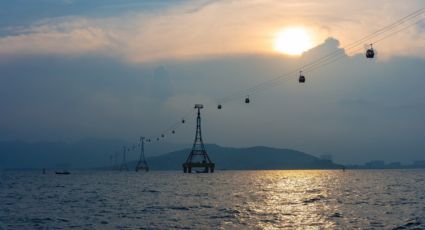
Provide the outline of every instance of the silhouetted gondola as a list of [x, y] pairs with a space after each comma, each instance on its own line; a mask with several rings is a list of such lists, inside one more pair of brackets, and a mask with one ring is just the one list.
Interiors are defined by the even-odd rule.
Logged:
[[172, 130], [172, 134], [175, 134], [175, 130]]
[[185, 120], [183, 118], [181, 122], [184, 123], [185, 123]]
[[220, 103], [217, 107], [218, 109], [222, 109], [222, 105]]
[[300, 71], [299, 79], [299, 83], [305, 83], [305, 79], [306, 81], [305, 77], [302, 73], [302, 71]]
[[250, 100], [248, 96], [245, 98], [245, 102], [246, 104], [250, 103]]
[[372, 46], [372, 44], [370, 44], [370, 48], [368, 50], [367, 48], [366, 54], [366, 58], [374, 58], [375, 54], [375, 52]]

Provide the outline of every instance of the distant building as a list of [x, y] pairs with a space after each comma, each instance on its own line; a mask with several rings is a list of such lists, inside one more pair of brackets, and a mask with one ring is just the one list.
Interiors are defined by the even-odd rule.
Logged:
[[368, 168], [384, 168], [386, 165], [384, 161], [371, 161], [366, 163], [365, 162], [365, 167]]
[[387, 167], [390, 168], [401, 168], [402, 166], [403, 165], [399, 162], [392, 162], [388, 164]]
[[411, 165], [418, 168], [425, 168], [425, 161], [413, 161], [415, 162]]

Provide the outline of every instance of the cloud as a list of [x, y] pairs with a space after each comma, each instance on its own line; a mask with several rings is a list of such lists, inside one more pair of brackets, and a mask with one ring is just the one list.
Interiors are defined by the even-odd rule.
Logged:
[[0, 39], [0, 56], [13, 56], [38, 54], [59, 55], [75, 55], [91, 53], [106, 49], [110, 45], [114, 35], [112, 33], [92, 24], [86, 20], [76, 19], [67, 19], [65, 22], [63, 18], [60, 22], [55, 22], [49, 21], [40, 23], [27, 28], [20, 28], [14, 32], [20, 33], [16, 35], [5, 36]]
[[[319, 2], [311, 1], [278, 1], [274, 0], [262, 1], [207, 1], [199, 3], [181, 3], [155, 11], [124, 11], [118, 16], [108, 16], [95, 18], [74, 16], [53, 18], [37, 22], [26, 28], [19, 27], [9, 35], [0, 37], [0, 56], [8, 56], [34, 54], [78, 55], [85, 54], [99, 54], [111, 56], [131, 62], [148, 62], [167, 59], [188, 59], [240, 54], [271, 54], [275, 35], [282, 27], [294, 25], [304, 26], [313, 34], [315, 43], [319, 44], [329, 36], [339, 38], [342, 47], [367, 35], [418, 9], [422, 5], [420, 0], [412, 1], [408, 4], [398, 1], [387, 1], [381, 0], [372, 2], [366, 1], [334, 1], [328, 0]], [[420, 24], [409, 28], [376, 45], [381, 57], [402, 56], [416, 56], [425, 57], [424, 45], [425, 34]], [[360, 48], [347, 53], [354, 54], [364, 51]], [[366, 40], [365, 44], [375, 40]]]

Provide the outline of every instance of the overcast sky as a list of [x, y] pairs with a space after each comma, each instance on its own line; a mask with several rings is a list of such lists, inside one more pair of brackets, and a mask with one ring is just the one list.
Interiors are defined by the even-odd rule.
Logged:
[[[91, 1], [75, 0], [13, 0], [0, 2], [0, 103], [1, 107], [0, 140], [49, 141], [73, 141], [86, 138], [105, 138], [137, 140], [140, 135], [157, 135], [191, 111], [195, 103], [206, 104], [203, 112], [204, 138], [206, 142], [235, 147], [260, 145], [295, 149], [315, 154], [332, 154], [335, 160], [342, 163], [356, 163], [377, 159], [406, 162], [425, 159], [425, 90], [425, 22], [418, 23], [376, 44], [378, 59], [366, 61], [363, 48], [344, 50], [347, 45], [425, 6], [425, 1], [339, 1], [335, 0], [315, 1], [169, 1], [95, 0]], [[298, 84], [296, 74], [250, 96], [252, 103], [244, 104], [242, 94], [225, 103], [222, 110], [216, 110], [217, 100], [294, 70], [337, 49], [342, 55], [338, 61], [305, 73], [308, 82], [302, 85]], [[314, 47], [298, 57], [284, 55], [272, 49], [277, 31], [289, 26], [299, 26], [309, 31]], [[177, 134], [165, 141], [177, 143], [190, 143], [193, 138], [195, 117], [191, 114], [186, 125], [177, 127]], [[424, 13], [415, 19], [425, 18]]]

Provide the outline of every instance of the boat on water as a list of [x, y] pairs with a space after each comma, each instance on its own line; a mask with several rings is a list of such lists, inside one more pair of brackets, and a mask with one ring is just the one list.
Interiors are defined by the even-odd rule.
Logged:
[[68, 175], [71, 173], [68, 171], [55, 171], [55, 174], [60, 175]]

